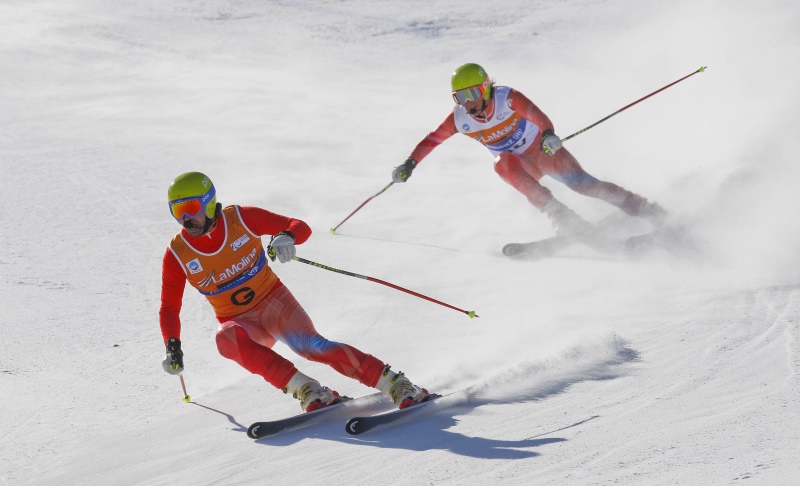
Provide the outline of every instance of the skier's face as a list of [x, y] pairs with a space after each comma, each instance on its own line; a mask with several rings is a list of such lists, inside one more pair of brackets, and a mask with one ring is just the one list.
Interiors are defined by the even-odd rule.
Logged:
[[463, 105], [467, 112], [472, 116], [477, 119], [485, 119], [489, 110], [492, 101], [491, 99], [487, 101], [482, 98], [474, 101], [466, 101]]

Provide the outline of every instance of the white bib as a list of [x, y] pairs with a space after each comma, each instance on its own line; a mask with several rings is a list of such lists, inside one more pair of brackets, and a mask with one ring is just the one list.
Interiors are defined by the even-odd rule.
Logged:
[[485, 122], [477, 120], [471, 116], [463, 106], [457, 105], [454, 109], [454, 118], [456, 127], [458, 131], [475, 139], [488, 148], [496, 156], [506, 151], [517, 155], [523, 153], [533, 142], [539, 132], [539, 127], [510, 108], [507, 98], [510, 88], [502, 86], [495, 86], [493, 94], [495, 107], [495, 112]]

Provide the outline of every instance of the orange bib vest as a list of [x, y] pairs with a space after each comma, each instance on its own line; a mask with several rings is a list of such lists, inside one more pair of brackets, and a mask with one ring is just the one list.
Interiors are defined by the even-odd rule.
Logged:
[[261, 301], [269, 292], [278, 280], [277, 276], [268, 265], [266, 255], [259, 236], [250, 231], [243, 222], [236, 206], [228, 206], [222, 210], [221, 218], [224, 224], [225, 235], [222, 246], [214, 253], [202, 253], [191, 246], [179, 232], [170, 243], [170, 249], [182, 265], [188, 282], [208, 299], [218, 317], [232, 317], [248, 311]]

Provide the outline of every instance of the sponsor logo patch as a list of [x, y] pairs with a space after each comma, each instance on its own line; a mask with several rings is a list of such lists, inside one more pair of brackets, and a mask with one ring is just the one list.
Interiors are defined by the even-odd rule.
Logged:
[[245, 234], [236, 240], [232, 243], [231, 244], [231, 248], [235, 251], [242, 247], [245, 244], [249, 241], [250, 241], [249, 235]]
[[[262, 268], [255, 264], [257, 261], [257, 249], [254, 248], [250, 253], [242, 257], [240, 261], [231, 265], [229, 268], [225, 269], [218, 273], [215, 269], [211, 270], [205, 278], [199, 283], [200, 287], [208, 287], [215, 284], [219, 286], [238, 276], [245, 275], [251, 276], [256, 274]], [[197, 261], [198, 271], [193, 273], [199, 273], [202, 269]], [[256, 265], [253, 267], [250, 265]]]
[[202, 265], [200, 264], [199, 259], [196, 258], [186, 264], [187, 269], [188, 269], [190, 274], [195, 274], [199, 273], [203, 271]]

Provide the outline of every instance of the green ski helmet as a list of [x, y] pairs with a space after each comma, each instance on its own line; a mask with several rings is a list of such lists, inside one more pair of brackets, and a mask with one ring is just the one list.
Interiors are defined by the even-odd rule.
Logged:
[[457, 68], [451, 77], [451, 86], [454, 100], [459, 104], [463, 104], [467, 101], [476, 101], [481, 98], [487, 101], [491, 98], [491, 89], [492, 83], [487, 73], [480, 65], [473, 63], [467, 63]]
[[199, 172], [188, 172], [177, 177], [170, 185], [168, 191], [169, 208], [173, 217], [180, 222], [185, 215], [193, 218], [204, 212], [209, 219], [214, 218], [217, 206], [215, 189], [213, 183], [206, 175]]

